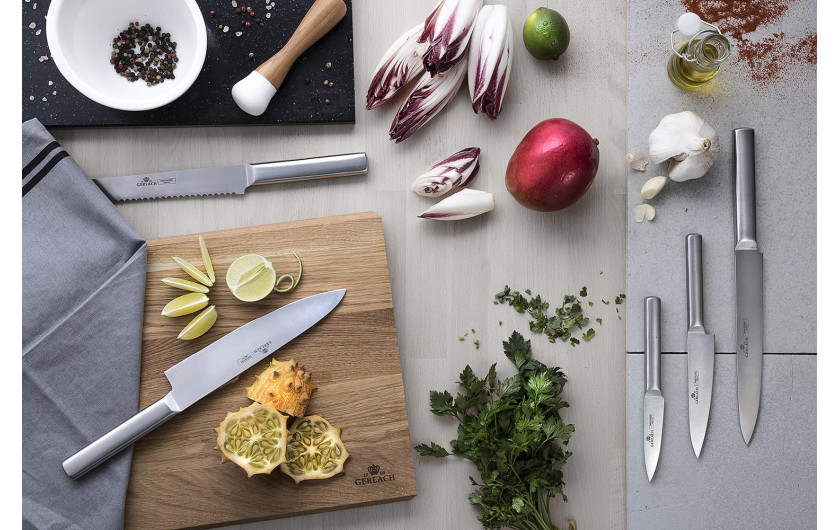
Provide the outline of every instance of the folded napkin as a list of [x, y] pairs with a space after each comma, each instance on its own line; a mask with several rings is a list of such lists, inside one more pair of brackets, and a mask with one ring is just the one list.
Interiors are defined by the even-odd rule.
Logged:
[[23, 422], [23, 528], [105, 529], [122, 527], [126, 491], [132, 454], [130, 448], [75, 482], [63, 470], [62, 461], [137, 412], [147, 244], [37, 120], [29, 120], [22, 125], [23, 149], [22, 249], [23, 341], [22, 380]]

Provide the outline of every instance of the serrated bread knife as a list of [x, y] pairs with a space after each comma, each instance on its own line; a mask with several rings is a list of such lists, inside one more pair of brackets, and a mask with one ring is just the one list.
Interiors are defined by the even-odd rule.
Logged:
[[736, 318], [738, 406], [741, 431], [745, 443], [749, 444], [756, 425], [760, 402], [762, 378], [763, 341], [763, 256], [757, 245], [754, 130], [750, 128], [736, 128], [734, 132], [735, 154], [735, 195], [736, 237], [735, 255], [736, 261]]
[[645, 355], [645, 388], [643, 408], [643, 421], [644, 449], [645, 465], [649, 481], [652, 481], [658, 463], [662, 441], [662, 435], [664, 412], [664, 400], [660, 386], [660, 299], [656, 297], [648, 297], [644, 299], [645, 309], [645, 335], [644, 339]]
[[242, 194], [251, 186], [367, 174], [368, 162], [365, 152], [276, 162], [193, 169], [147, 174], [98, 178], [93, 180], [113, 202], [133, 200], [207, 195]]
[[687, 387], [690, 436], [696, 458], [700, 457], [706, 433], [710, 410], [714, 371], [714, 335], [707, 334], [704, 325], [703, 302], [702, 239], [700, 234], [687, 234], [686, 239], [686, 271], [688, 326], [686, 346], [687, 356]]
[[334, 309], [344, 297], [345, 289], [339, 289], [304, 298], [273, 311], [238, 328], [165, 371], [172, 389], [168, 394], [64, 461], [63, 468], [70, 478], [77, 479], [93, 469], [175, 415], [183, 411], [204, 397], [227, 383], [316, 324]]

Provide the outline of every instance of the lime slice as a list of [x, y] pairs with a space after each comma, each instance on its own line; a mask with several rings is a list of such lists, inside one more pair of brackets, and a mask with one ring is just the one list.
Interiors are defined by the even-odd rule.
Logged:
[[209, 289], [208, 287], [189, 280], [186, 280], [178, 278], [164, 278], [160, 281], [169, 286], [188, 291], [200, 293], [208, 293]]
[[168, 317], [175, 317], [190, 314], [205, 308], [209, 304], [209, 299], [207, 295], [203, 293], [190, 293], [178, 297], [167, 304], [163, 309], [161, 315]]
[[570, 40], [570, 34], [568, 25], [560, 13], [548, 8], [541, 7], [534, 11], [526, 20], [523, 26], [523, 39], [526, 47], [530, 54], [540, 60], [556, 60], [567, 50]]
[[226, 276], [227, 285], [237, 299], [247, 302], [254, 302], [265, 298], [274, 288], [276, 280], [276, 273], [271, 262], [257, 254], [249, 254], [237, 258], [228, 269]]
[[203, 262], [205, 269], [207, 275], [211, 283], [215, 283], [215, 274], [208, 250], [204, 238], [201, 236], [199, 236], [199, 241]]
[[180, 257], [174, 257], [172, 258], [179, 267], [193, 278], [208, 287], [212, 287], [213, 283], [208, 276], [203, 273], [199, 269]]
[[215, 323], [217, 319], [217, 312], [214, 304], [205, 309], [194, 318], [180, 333], [177, 338], [183, 340], [192, 340], [199, 337], [208, 331]]

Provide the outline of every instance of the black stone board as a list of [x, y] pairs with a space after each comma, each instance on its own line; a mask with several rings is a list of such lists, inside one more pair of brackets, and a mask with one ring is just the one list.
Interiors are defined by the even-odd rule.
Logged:
[[[197, 0], [207, 28], [208, 49], [203, 69], [190, 89], [174, 102], [158, 109], [136, 112], [111, 109], [88, 99], [65, 80], [52, 60], [39, 61], [40, 57], [50, 55], [46, 37], [45, 20], [50, 0], [23, 0], [22, 33], [22, 119], [37, 118], [48, 127], [169, 126], [328, 123], [355, 123], [354, 67], [351, 0], [345, 0], [348, 10], [343, 20], [299, 58], [263, 115], [256, 117], [248, 115], [236, 106], [230, 92], [232, 86], [279, 50], [289, 39], [314, 0], [272, 0], [275, 5], [267, 12], [265, 0], [246, 0], [238, 5], [250, 6], [257, 13], [255, 17], [238, 15], [229, 0]], [[240, 26], [244, 19], [252, 23], [251, 29]], [[218, 28], [219, 24], [230, 27], [227, 33]], [[210, 10], [215, 10], [217, 15], [210, 17]], [[34, 21], [36, 28], [28, 27]]]

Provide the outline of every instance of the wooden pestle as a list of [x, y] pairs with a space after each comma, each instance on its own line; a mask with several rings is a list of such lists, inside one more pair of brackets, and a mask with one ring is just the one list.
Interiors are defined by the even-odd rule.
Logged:
[[304, 52], [334, 27], [346, 15], [347, 7], [343, 0], [316, 0], [313, 4], [287, 43], [274, 55], [258, 67], [247, 77], [233, 86], [233, 97], [237, 104], [246, 112], [255, 116], [263, 113], [271, 98], [282, 83], [294, 63]]

